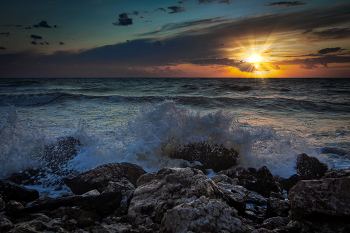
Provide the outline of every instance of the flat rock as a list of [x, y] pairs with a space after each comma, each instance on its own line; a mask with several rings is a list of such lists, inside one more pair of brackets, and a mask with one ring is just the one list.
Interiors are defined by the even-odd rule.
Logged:
[[130, 183], [136, 186], [136, 182], [138, 178], [142, 175], [146, 173], [140, 166], [134, 164], [123, 162], [125, 163], [110, 163], [102, 165], [94, 169], [86, 171], [82, 173], [70, 176], [64, 179], [64, 181], [74, 194], [79, 195], [94, 189], [98, 190], [101, 193], [107, 188], [110, 181], [115, 182], [119, 182], [123, 178], [127, 179]]
[[164, 168], [155, 173], [149, 173], [140, 177], [138, 181], [138, 186], [134, 192], [134, 195], [130, 203], [128, 214], [129, 222], [136, 225], [146, 224], [146, 221], [159, 224], [161, 221], [165, 212], [170, 209], [178, 205], [191, 202], [203, 196], [210, 198], [218, 198], [222, 197], [222, 193], [214, 182], [203, 174], [203, 172], [197, 169], [189, 168]]
[[304, 180], [300, 181], [290, 190], [289, 195], [291, 210], [289, 217], [294, 220], [301, 219], [308, 216], [321, 215], [343, 217], [350, 217], [350, 177], [344, 177], [340, 178], [329, 178], [321, 180]]

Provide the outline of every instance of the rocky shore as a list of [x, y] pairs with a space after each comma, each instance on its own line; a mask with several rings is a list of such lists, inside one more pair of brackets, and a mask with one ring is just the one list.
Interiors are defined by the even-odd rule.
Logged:
[[247, 169], [235, 166], [225, 170], [218, 171], [215, 176], [208, 178], [201, 170], [192, 167], [176, 168], [165, 167], [157, 172], [147, 173], [139, 166], [131, 163], [110, 163], [82, 173], [67, 176], [64, 181], [74, 194], [57, 198], [39, 197], [38, 191], [26, 188], [11, 181], [21, 182], [19, 178], [0, 181], [0, 232], [19, 233], [30, 232], [77, 232], [109, 233], [180, 232], [258, 232], [263, 233], [276, 232], [350, 232], [350, 169], [329, 169], [315, 158], [304, 154], [298, 156], [296, 167], [297, 174], [287, 179], [273, 176], [265, 166], [259, 169], [251, 168]]

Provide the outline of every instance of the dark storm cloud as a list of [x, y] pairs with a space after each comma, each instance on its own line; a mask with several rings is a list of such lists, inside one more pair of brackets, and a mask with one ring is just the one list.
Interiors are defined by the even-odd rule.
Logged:
[[48, 25], [47, 21], [42, 20], [40, 23], [33, 25], [33, 27], [38, 28], [52, 28], [52, 26]]
[[187, 60], [187, 62], [193, 64], [198, 65], [202, 65], [206, 66], [210, 65], [229, 66], [238, 68], [240, 71], [245, 72], [254, 72], [257, 70], [253, 63], [252, 64], [248, 62], [244, 62], [240, 60], [236, 60], [227, 58], [207, 58], [203, 59], [199, 59]]
[[166, 8], [170, 9], [168, 10], [172, 10], [167, 14], [171, 14], [183, 12], [185, 11], [185, 8], [184, 7], [176, 6], [170, 6]]
[[0, 47], [0, 50], [6, 50], [6, 48], [4, 47]]
[[345, 50], [346, 49], [342, 49], [341, 47], [337, 47], [333, 48], [325, 48], [318, 51], [318, 54], [324, 54], [333, 53]]
[[305, 3], [297, 1], [288, 1], [290, 2], [284, 1], [279, 2], [271, 3], [267, 5], [262, 5], [265, 6], [282, 6], [289, 7], [296, 6], [307, 5], [307, 3]]
[[212, 24], [213, 23], [217, 23], [227, 21], [220, 17], [216, 17], [218, 18], [205, 19], [199, 20], [187, 21], [179, 23], [172, 23], [166, 24], [163, 26], [162, 26], [160, 30], [158, 30], [151, 32], [140, 34], [144, 36], [147, 35], [152, 35], [166, 31], [169, 31], [182, 28], [195, 26]]
[[220, 1], [216, 0], [197, 0], [197, 4], [207, 4], [215, 2], [218, 2], [220, 4], [230, 4], [233, 3], [229, 0], [218, 0]]
[[117, 23], [113, 23], [113, 25], [118, 26], [126, 26], [131, 25], [133, 24], [133, 20], [132, 18], [128, 18], [127, 14], [125, 13], [121, 13], [123, 14], [119, 14], [119, 19]]
[[348, 28], [329, 28], [331, 29], [326, 29], [318, 31], [310, 30], [306, 31], [303, 33], [307, 38], [308, 41], [312, 41], [317, 42], [315, 41], [334, 40], [345, 39], [350, 38], [350, 29]]
[[31, 38], [35, 40], [38, 39], [42, 39], [42, 36], [40, 36], [32, 34], [30, 37]]
[[155, 11], [162, 11], [166, 12], [167, 11], [163, 8], [160, 7], [154, 10]]
[[31, 44], [35, 45], [39, 44], [35, 41], [32, 41]]
[[10, 36], [9, 35], [11, 34], [8, 32], [3, 32], [5, 33], [0, 33], [0, 35]]
[[65, 43], [63, 42], [59, 42], [59, 45], [65, 45]]

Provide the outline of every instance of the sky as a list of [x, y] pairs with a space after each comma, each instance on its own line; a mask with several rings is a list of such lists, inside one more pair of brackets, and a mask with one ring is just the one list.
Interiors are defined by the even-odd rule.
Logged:
[[350, 77], [350, 1], [326, 0], [286, 1], [252, 0], [148, 0], [73, 0], [5, 0], [0, 3], [0, 78], [27, 77], [206, 77]]

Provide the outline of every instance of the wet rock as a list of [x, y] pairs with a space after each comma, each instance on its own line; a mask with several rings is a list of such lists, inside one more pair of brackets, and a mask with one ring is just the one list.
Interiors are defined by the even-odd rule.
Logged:
[[271, 192], [270, 195], [270, 197], [277, 198], [283, 200], [285, 200], [285, 197], [280, 193]]
[[8, 212], [16, 211], [24, 208], [24, 205], [23, 207], [22, 203], [12, 200], [10, 201], [6, 204], [6, 206], [5, 211]]
[[319, 218], [311, 220], [302, 219], [295, 221], [290, 221], [285, 228], [285, 232], [290, 232], [294, 233], [295, 232], [302, 233], [317, 232], [338, 233], [346, 233], [350, 232], [350, 225], [349, 221], [343, 221], [335, 219], [323, 218]]
[[0, 232], [6, 232], [12, 229], [13, 227], [14, 229], [14, 224], [6, 218], [1, 216], [0, 217]]
[[47, 228], [47, 227], [42, 221], [34, 220], [29, 222], [24, 222], [17, 225], [13, 229], [8, 232], [11, 233], [19, 233], [38, 232], [42, 232], [46, 230]]
[[[222, 182], [218, 182], [217, 185], [223, 194], [222, 200], [224, 200], [229, 206], [233, 207], [237, 210], [239, 214], [243, 214], [245, 212], [246, 206], [246, 202], [247, 196], [249, 191], [247, 189], [245, 193], [235, 191], [235, 185], [233, 185], [226, 183]], [[231, 191], [234, 190], [233, 192]]]
[[319, 179], [324, 176], [324, 175], [328, 169], [327, 165], [326, 164], [321, 162], [315, 157], [311, 157], [304, 153], [299, 155], [298, 154], [296, 166], [297, 173], [302, 179], [307, 180], [315, 179]]
[[329, 178], [321, 180], [303, 180], [299, 182], [290, 190], [289, 195], [291, 210], [289, 217], [294, 220], [296, 220], [310, 216], [318, 215], [322, 215], [342, 217], [350, 217], [350, 177], [343, 177], [341, 178]]
[[328, 170], [323, 177], [324, 178], [339, 178], [347, 176], [350, 176], [350, 168], [346, 168], [338, 169], [333, 168], [329, 170]]
[[222, 194], [218, 187], [212, 180], [208, 178], [199, 170], [191, 168], [164, 168], [155, 173], [144, 174], [145, 178], [141, 176], [138, 181], [138, 186], [135, 191], [128, 212], [128, 218], [130, 223], [137, 225], [145, 224], [148, 217], [155, 223], [160, 223], [165, 212], [169, 209], [181, 204], [190, 202], [197, 199], [202, 196], [205, 196], [209, 198], [220, 198]]
[[262, 195], [267, 198], [269, 197], [271, 191], [279, 193], [282, 191], [279, 186], [275, 180], [273, 176], [266, 166], [264, 166], [259, 169], [251, 168], [245, 169], [241, 167], [233, 168], [223, 171], [222, 171], [217, 174], [222, 174], [226, 175], [231, 178], [238, 178], [239, 182], [238, 184], [248, 189], [249, 190], [254, 191]]
[[134, 164], [123, 162], [125, 163], [111, 163], [102, 165], [96, 168], [76, 175], [72, 175], [64, 179], [64, 181], [74, 194], [80, 195], [91, 190], [96, 189], [101, 193], [108, 187], [109, 181], [116, 182], [120, 181], [123, 178], [128, 180], [132, 184], [136, 187], [136, 182], [138, 178], [142, 175], [146, 173], [140, 166]]
[[0, 196], [0, 211], [1, 211], [5, 208], [6, 204], [2, 197], [1, 193]]
[[319, 153], [326, 154], [336, 154], [341, 156], [350, 155], [350, 152], [345, 149], [337, 147], [324, 147], [319, 149]]
[[205, 142], [197, 142], [195, 143], [189, 143], [180, 147], [176, 148], [172, 150], [169, 156], [171, 158], [177, 159], [181, 159], [191, 162], [189, 163], [193, 163], [196, 161], [201, 163], [204, 169], [212, 169], [216, 172], [227, 169], [233, 166], [237, 165], [238, 154], [233, 148], [229, 149], [226, 148], [222, 145], [216, 145], [218, 144], [210, 145]]
[[287, 191], [288, 193], [289, 191], [289, 190], [301, 180], [302, 180], [302, 177], [296, 174], [293, 175], [287, 179], [280, 178], [282, 179], [278, 182], [282, 185], [283, 189]]
[[97, 228], [92, 229], [92, 233], [130, 233], [132, 229], [132, 226], [129, 224], [122, 223], [118, 223], [116, 224], [100, 226], [96, 227]]
[[[100, 222], [102, 219], [102, 218], [99, 214], [94, 211], [87, 211], [83, 210], [79, 217], [77, 219], [75, 224], [80, 228], [84, 229], [85, 228], [94, 225], [96, 221]], [[76, 219], [72, 219], [70, 220], [74, 220]]]
[[267, 228], [265, 229], [273, 230], [277, 228], [286, 226], [289, 222], [289, 219], [286, 217], [273, 217], [265, 220], [261, 225], [262, 228]]
[[248, 219], [253, 220], [257, 223], [262, 223], [264, 219], [266, 212], [266, 208], [263, 208], [259, 206], [251, 204], [247, 204], [246, 210], [243, 216]]
[[246, 226], [243, 225], [241, 221], [237, 218], [231, 208], [225, 203], [220, 200], [210, 199], [203, 196], [196, 200], [189, 203], [185, 203], [177, 206], [170, 210], [165, 213], [161, 224], [166, 232], [185, 232], [189, 231], [196, 232], [220, 232], [224, 231], [233, 232], [249, 232]]
[[222, 182], [223, 183], [227, 183], [231, 185], [238, 185], [239, 180], [237, 178], [233, 179], [232, 179], [229, 177], [223, 174], [217, 174], [214, 176], [210, 178], [216, 183]]
[[263, 197], [263, 196], [258, 193], [253, 191], [249, 191], [247, 198], [247, 203], [250, 203], [262, 206], [267, 205], [268, 198]]
[[16, 183], [9, 181], [5, 180], [1, 180], [0, 183], [0, 193], [5, 200], [13, 200], [21, 202], [31, 202], [39, 198], [39, 192], [36, 190], [27, 188], [16, 184]]
[[267, 204], [267, 209], [266, 216], [267, 218], [276, 217], [288, 217], [288, 213], [291, 208], [290, 205], [290, 201], [288, 200], [283, 200], [276, 198], [269, 197]]

